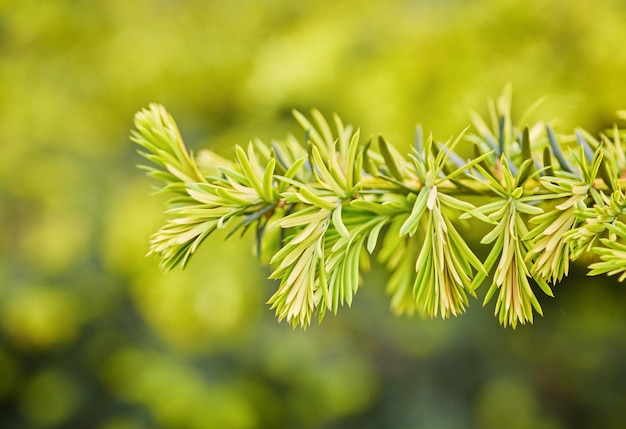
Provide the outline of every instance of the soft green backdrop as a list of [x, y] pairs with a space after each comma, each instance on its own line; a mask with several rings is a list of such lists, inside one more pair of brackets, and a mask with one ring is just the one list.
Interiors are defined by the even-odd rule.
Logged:
[[230, 157], [233, 145], [300, 132], [290, 114], [291, 107], [336, 112], [367, 134], [380, 132], [400, 148], [409, 148], [417, 121], [443, 141], [468, 125], [468, 109], [484, 110], [484, 101], [512, 82], [518, 111], [542, 96], [549, 96], [538, 112], [567, 132], [576, 124], [596, 132], [612, 124], [614, 110], [626, 108], [626, 4], [622, 0], [568, 1], [563, 0], [393, 1], [264, 1], [138, 0], [74, 1], [0, 0], [0, 375], [0, 428], [94, 428], [99, 429], [194, 428], [622, 428], [626, 417], [626, 288], [608, 279], [587, 279], [582, 268], [555, 289], [556, 299], [542, 299], [546, 316], [514, 331], [501, 328], [488, 308], [475, 299], [468, 314], [446, 322], [392, 317], [384, 294], [385, 274], [376, 270], [368, 276], [352, 307], [303, 332], [277, 322], [265, 304], [277, 284], [264, 280], [270, 272], [254, 260], [251, 239], [209, 240], [187, 270], [162, 275], [154, 259], [145, 257], [149, 235], [163, 222], [163, 198], [148, 196], [152, 185], [134, 166], [141, 161], [128, 137], [134, 112], [152, 102], [164, 103], [176, 119], [190, 148], [208, 147]]

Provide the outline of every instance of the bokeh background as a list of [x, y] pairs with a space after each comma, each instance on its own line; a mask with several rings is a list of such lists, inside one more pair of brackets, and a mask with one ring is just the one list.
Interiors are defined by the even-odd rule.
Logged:
[[544, 95], [548, 98], [536, 113], [566, 132], [580, 124], [595, 133], [613, 124], [615, 110], [626, 108], [626, 3], [621, 0], [570, 1], [562, 0], [393, 1], [383, 0], [292, 1], [110, 0], [95, 2], [75, 1], [2, 0], [0, 12], [0, 427], [128, 429], [167, 428], [442, 428], [623, 428], [626, 415], [626, 287], [606, 278], [586, 278], [584, 266], [555, 288], [557, 299], [542, 299], [545, 316], [515, 330], [501, 328], [491, 312], [476, 299], [465, 316], [445, 321], [395, 317], [388, 311], [384, 272], [376, 269], [367, 275], [353, 305], [304, 332], [277, 322], [265, 303], [276, 287], [253, 256], [251, 239], [222, 241], [222, 235], [209, 239], [188, 268], [163, 275], [154, 259], [145, 257], [149, 235], [163, 223], [164, 198], [149, 195], [154, 184], [135, 168], [142, 161], [128, 137], [134, 113], [151, 102], [163, 103], [175, 117], [190, 148], [208, 147], [230, 157], [234, 146], [255, 137], [267, 140], [301, 132], [289, 114], [292, 108], [337, 112], [367, 135], [380, 132], [400, 148], [409, 148], [417, 122], [443, 141], [469, 124], [468, 109], [485, 112], [485, 98], [497, 96], [508, 81], [514, 86], [514, 108], [517, 112]]

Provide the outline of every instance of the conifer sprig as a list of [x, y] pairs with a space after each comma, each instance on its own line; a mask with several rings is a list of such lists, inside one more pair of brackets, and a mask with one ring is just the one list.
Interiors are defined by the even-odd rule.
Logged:
[[[137, 113], [131, 137], [150, 164], [142, 167], [163, 184], [159, 190], [170, 195], [168, 221], [151, 239], [150, 252], [160, 257], [163, 270], [186, 264], [204, 240], [216, 230], [225, 229], [229, 235], [254, 229], [260, 259], [269, 261], [279, 285], [269, 302], [279, 318], [305, 328], [315, 316], [321, 321], [327, 312], [336, 313], [342, 305], [351, 305], [373, 254], [391, 273], [386, 289], [394, 312], [445, 318], [463, 313], [481, 284], [489, 278], [490, 285], [483, 299], [486, 305], [497, 294], [495, 312], [504, 327], [532, 322], [534, 312], [543, 314], [536, 291], [553, 296], [552, 287], [569, 274], [569, 264], [584, 254], [595, 255], [589, 275], [619, 275], [620, 281], [626, 278], [626, 182], [626, 156], [622, 143], [626, 132], [617, 126], [597, 137], [579, 128], [572, 134], [557, 134], [549, 123], [527, 124], [530, 109], [516, 122], [511, 114], [511, 91], [508, 87], [500, 98], [489, 102], [488, 120], [472, 112], [473, 129], [443, 142], [423, 137], [419, 126], [413, 151], [406, 157], [381, 136], [362, 141], [359, 130], [344, 124], [336, 114], [329, 123], [317, 109], [307, 116], [295, 111], [294, 116], [303, 129], [303, 142], [292, 136], [269, 144], [254, 139], [245, 147], [236, 146], [231, 161], [205, 149], [196, 156], [187, 151], [173, 119], [159, 104]], [[476, 237], [467, 226], [478, 221], [492, 226], [484, 237]], [[471, 249], [480, 250], [480, 243], [491, 247], [483, 262]]]

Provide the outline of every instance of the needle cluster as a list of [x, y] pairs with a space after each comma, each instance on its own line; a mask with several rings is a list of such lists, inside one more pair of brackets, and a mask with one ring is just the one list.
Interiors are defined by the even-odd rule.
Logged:
[[[626, 156], [622, 142], [626, 132], [618, 126], [596, 137], [580, 128], [569, 134], [557, 134], [550, 124], [540, 122], [527, 126], [527, 112], [515, 123], [511, 116], [511, 96], [508, 88], [498, 100], [490, 101], [488, 120], [472, 112], [472, 126], [445, 142], [423, 137], [419, 126], [413, 150], [406, 157], [380, 136], [362, 139], [359, 130], [344, 124], [336, 114], [330, 122], [316, 109], [309, 116], [293, 112], [304, 131], [304, 142], [292, 136], [269, 144], [254, 139], [245, 147], [236, 146], [232, 162], [208, 150], [195, 156], [187, 150], [174, 121], [162, 106], [154, 105], [137, 113], [131, 137], [150, 164], [142, 167], [162, 183], [158, 191], [170, 194], [167, 223], [151, 237], [150, 253], [158, 256], [165, 271], [186, 263], [202, 243], [214, 230], [226, 229], [230, 234], [254, 230], [259, 255], [269, 260], [278, 288], [268, 302], [279, 318], [306, 328], [313, 316], [321, 320], [327, 312], [336, 313], [341, 306], [351, 304], [373, 256], [391, 272], [386, 289], [394, 312], [445, 318], [462, 314], [483, 283], [487, 283], [484, 306], [495, 297], [495, 314], [504, 327], [532, 322], [534, 313], [543, 314], [536, 293], [553, 296], [552, 287], [568, 275], [570, 263], [585, 254], [592, 255], [589, 275], [619, 275], [620, 281], [626, 278], [626, 182]], [[475, 237], [468, 227], [477, 221], [489, 225], [484, 237]], [[482, 244], [490, 249], [483, 261], [474, 254]]]

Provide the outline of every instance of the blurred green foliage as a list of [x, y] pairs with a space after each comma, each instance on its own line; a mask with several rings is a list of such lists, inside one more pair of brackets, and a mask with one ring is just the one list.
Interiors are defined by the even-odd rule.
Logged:
[[464, 318], [445, 321], [395, 318], [388, 313], [381, 272], [373, 271], [351, 309], [303, 332], [277, 322], [264, 305], [275, 287], [252, 257], [252, 241], [212, 239], [187, 270], [161, 275], [153, 258], [144, 259], [148, 237], [162, 222], [163, 199], [146, 195], [151, 183], [134, 167], [140, 160], [128, 138], [134, 112], [154, 101], [168, 106], [192, 148], [209, 147], [229, 157], [233, 146], [256, 136], [265, 139], [299, 131], [290, 115], [291, 108], [336, 111], [367, 134], [382, 132], [397, 146], [410, 146], [417, 121], [443, 139], [467, 126], [467, 113], [512, 81], [518, 109], [547, 94], [548, 98], [540, 110], [561, 117], [559, 125], [569, 130], [575, 123], [595, 132], [611, 124], [615, 110], [626, 107], [625, 2], [614, 0], [588, 2], [546, 1], [340, 1], [332, 2], [155, 0], [101, 2], [0, 0], [0, 309], [0, 428], [85, 427], [104, 429], [183, 428], [457, 428], [525, 428], [622, 427], [625, 418], [626, 291], [611, 279], [586, 279], [583, 270], [555, 288], [556, 299], [542, 302], [547, 317], [514, 332], [497, 327], [488, 311], [471, 310]]

